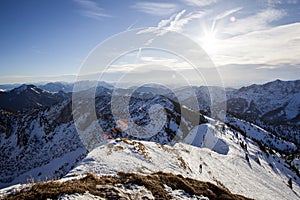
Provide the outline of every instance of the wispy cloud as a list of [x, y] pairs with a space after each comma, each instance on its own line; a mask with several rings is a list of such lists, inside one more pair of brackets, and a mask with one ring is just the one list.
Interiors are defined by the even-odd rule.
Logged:
[[185, 15], [183, 15], [187, 12], [184, 10], [179, 13], [178, 13], [174, 19], [175, 20], [170, 21], [169, 25], [170, 26], [166, 27], [168, 31], [169, 30], [174, 31], [181, 32], [184, 26], [186, 25], [191, 21], [195, 19], [200, 19], [206, 14], [203, 12], [191, 12]]
[[191, 21], [195, 19], [199, 19], [203, 17], [206, 14], [203, 12], [191, 12], [186, 14], [186, 10], [183, 10], [179, 12], [174, 14], [170, 17], [168, 19], [164, 19], [159, 22], [156, 27], [152, 27], [142, 32], [154, 31], [160, 33], [158, 34], [162, 34], [166, 31], [175, 31], [180, 32], [182, 31], [184, 26], [186, 25]]
[[286, 11], [270, 8], [267, 9], [262, 11], [248, 17], [241, 19], [237, 19], [235, 23], [230, 23], [227, 27], [223, 29], [223, 33], [225, 33], [231, 35], [243, 34], [255, 31], [262, 30], [272, 27], [269, 24], [280, 19], [286, 15]]
[[217, 2], [217, 0], [183, 0], [187, 5], [196, 6], [202, 7], [203, 6], [207, 6], [209, 5]]
[[136, 20], [136, 21], [128, 26], [126, 30], [131, 30], [138, 22], [138, 20]]
[[111, 17], [111, 15], [106, 14], [103, 8], [99, 7], [99, 5], [95, 2], [91, 0], [73, 0], [81, 7], [80, 14], [86, 17], [92, 18], [95, 19], [102, 19], [106, 17]]
[[[262, 81], [267, 80], [268, 74], [272, 74], [272, 78], [285, 78], [298, 76], [300, 71], [296, 74], [295, 71], [300, 64], [299, 58], [300, 56], [300, 40], [299, 36], [300, 28], [300, 23], [295, 23], [283, 25], [276, 25], [276, 21], [281, 19], [287, 15], [286, 10], [276, 9], [273, 7], [269, 7], [263, 10], [257, 11], [245, 17], [241, 17], [244, 10], [242, 7], [236, 7], [223, 12], [216, 13], [212, 16], [208, 11], [196, 12], [187, 12], [187, 10], [183, 10], [173, 15], [167, 19], [161, 20], [156, 27], [148, 30], [156, 31], [160, 29], [182, 32], [186, 33], [201, 44], [201, 31], [205, 30], [200, 28], [194, 30], [194, 32], [187, 32], [187, 29], [191, 28], [193, 24], [200, 24], [207, 20], [207, 16], [211, 20], [215, 22], [232, 15], [236, 17], [235, 21], [227, 20], [215, 27], [216, 35], [214, 46], [214, 50], [210, 55], [215, 64], [219, 66], [224, 79], [229, 82], [235, 75], [240, 78], [246, 71], [253, 80]], [[191, 23], [194, 18], [196, 23]], [[261, 73], [260, 78], [256, 73]], [[218, 39], [218, 35], [224, 35]]]
[[146, 2], [139, 2], [135, 4], [132, 6], [131, 7], [138, 10], [138, 11], [146, 13], [152, 15], [159, 16], [163, 16], [172, 14], [178, 10], [178, 5], [173, 3], [162, 3], [152, 2], [148, 2], [144, 1]]
[[275, 5], [278, 4], [286, 4], [284, 3], [291, 4], [297, 4], [298, 2], [298, 0], [266, 0], [269, 6]]
[[216, 20], [220, 20], [233, 14], [243, 9], [242, 7], [238, 7], [238, 8], [231, 9], [217, 15], [214, 19]]
[[299, 59], [300, 55], [300, 40], [299, 36], [300, 28], [300, 23], [295, 23], [291, 24], [285, 25], [270, 28], [266, 30], [257, 31], [222, 40], [218, 43], [216, 48], [217, 52], [212, 56], [214, 61], [219, 65], [230, 64], [259, 64], [264, 65], [264, 64], [281, 66], [287, 64], [299, 65], [300, 63]]
[[[183, 27], [187, 24], [194, 19], [198, 19], [202, 18], [205, 14], [204, 12], [191, 12], [187, 14], [185, 14], [187, 10], [184, 10], [172, 15], [170, 18], [161, 20], [157, 25], [156, 27], [150, 27], [137, 33], [137, 34], [150, 33], [154, 33], [158, 36], [161, 36], [165, 34], [169, 31], [183, 32]], [[147, 45], [151, 45], [155, 38], [151, 38], [144, 44]]]

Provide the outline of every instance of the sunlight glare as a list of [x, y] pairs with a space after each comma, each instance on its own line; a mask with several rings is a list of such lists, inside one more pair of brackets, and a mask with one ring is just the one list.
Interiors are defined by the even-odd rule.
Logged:
[[209, 32], [211, 33], [206, 33], [202, 39], [202, 43], [204, 50], [208, 52], [208, 53], [212, 53], [215, 49], [216, 40], [215, 35], [213, 32]]

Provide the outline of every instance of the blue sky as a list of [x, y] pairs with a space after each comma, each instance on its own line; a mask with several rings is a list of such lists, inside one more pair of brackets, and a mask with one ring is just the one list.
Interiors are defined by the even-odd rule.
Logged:
[[168, 1], [98, 0], [2, 0], [0, 5], [0, 55], [1, 83], [37, 82], [42, 81], [71, 81], [80, 69], [81, 64], [95, 46], [109, 37], [129, 29], [148, 27], [156, 27], [178, 32], [187, 35], [200, 44], [206, 51], [220, 71], [225, 84], [233, 86], [265, 82], [278, 78], [286, 80], [300, 78], [300, 2], [296, 0], [255, 0], [251, 1], [241, 0], [226, 1], [222, 0], [186, 0]]

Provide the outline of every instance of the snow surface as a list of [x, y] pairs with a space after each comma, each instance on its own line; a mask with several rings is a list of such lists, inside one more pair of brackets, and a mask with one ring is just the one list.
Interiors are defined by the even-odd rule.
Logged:
[[77, 193], [69, 195], [67, 194], [62, 195], [60, 198], [57, 199], [62, 200], [103, 200], [105, 199], [91, 194], [88, 192], [87, 192], [83, 194], [79, 194]]
[[12, 90], [14, 91], [18, 94], [19, 94], [24, 91], [27, 90], [27, 85], [24, 84], [19, 87]]
[[191, 130], [189, 134], [184, 138], [184, 142], [188, 144], [190, 144], [194, 146], [199, 147], [211, 149], [216, 152], [220, 154], [226, 155], [228, 153], [229, 149], [229, 145], [217, 136], [221, 136], [220, 135], [217, 130], [215, 130], [213, 126], [210, 124], [202, 124], [198, 126], [197, 126]]
[[284, 110], [286, 119], [293, 119], [297, 111], [299, 113], [299, 109], [300, 102], [299, 98], [300, 96], [299, 85], [300, 81], [285, 81], [275, 80], [277, 81], [270, 82], [263, 85], [253, 85], [246, 87], [241, 88], [232, 92], [227, 93], [227, 99], [234, 98], [241, 98], [245, 99], [250, 106], [250, 102], [254, 102], [256, 105], [259, 111], [261, 111], [261, 116], [267, 113], [283, 106], [287, 105]]
[[[285, 112], [288, 119], [290, 119], [294, 118], [299, 114], [300, 110], [300, 92], [292, 96], [292, 97], [289, 101], [287, 106], [285, 108]], [[300, 124], [300, 122], [297, 123]]]
[[4, 183], [1, 184], [2, 187], [6, 185], [12, 185], [20, 183], [30, 182], [32, 178], [36, 181], [41, 180], [51, 180], [55, 178], [55, 170], [57, 170], [61, 167], [63, 166], [67, 168], [68, 169], [70, 169], [69, 163], [73, 163], [76, 158], [85, 150], [80, 148], [76, 150], [65, 154], [61, 157], [53, 159], [47, 164], [40, 167], [34, 168], [24, 173], [17, 177], [11, 182], [6, 184]]
[[291, 164], [296, 167], [296, 170], [297, 168], [300, 173], [300, 159], [295, 158], [292, 162]]
[[36, 90], [37, 89], [33, 87], [29, 88], [34, 92], [38, 94], [40, 94], [40, 92]]
[[[125, 197], [129, 199], [144, 199], [155, 200], [155, 198], [149, 190], [143, 186], [135, 185], [130, 184], [132, 185], [126, 185], [127, 188], [124, 187], [124, 185], [120, 185], [117, 187], [112, 187]], [[165, 184], [165, 189], [169, 195], [170, 195], [173, 200], [209, 200], [207, 197], [195, 195], [191, 195], [182, 190], [174, 190], [166, 185]], [[79, 193], [69, 195], [65, 194], [64, 194], [58, 199], [63, 200], [94, 200], [92, 199], [100, 200], [104, 200], [104, 198], [90, 194], [91, 193], [87, 192], [83, 194], [77, 194]], [[106, 187], [111, 187], [113, 186], [103, 186]]]
[[[223, 155], [206, 148], [200, 148], [181, 143], [177, 143], [172, 147], [151, 142], [142, 142], [127, 140], [129, 141], [114, 140], [107, 144], [98, 147], [88, 154], [88, 156], [74, 169], [66, 176], [65, 180], [82, 177], [88, 172], [92, 172], [98, 175], [115, 175], [118, 171], [135, 172], [145, 174], [161, 171], [178, 174], [203, 181], [208, 181], [226, 187], [232, 192], [256, 199], [299, 199], [300, 190], [298, 178], [293, 185], [293, 190], [290, 189], [287, 183], [289, 178], [286, 174], [292, 174], [287, 167], [284, 166], [284, 161], [275, 155], [268, 158], [252, 141], [247, 140], [248, 150], [250, 162], [245, 159], [245, 151], [239, 145], [240, 140], [228, 131], [228, 134], [222, 138], [226, 143], [230, 144], [230, 149], [227, 155]], [[202, 173], [198, 172], [200, 163], [203, 167]], [[255, 160], [259, 158], [260, 164]]]
[[[167, 172], [175, 174], [179, 174], [202, 181], [207, 181], [219, 185], [228, 189], [233, 193], [240, 194], [250, 198], [259, 199], [300, 199], [300, 180], [283, 159], [278, 154], [268, 155], [259, 149], [258, 145], [252, 140], [234, 132], [234, 131], [226, 126], [222, 132], [213, 120], [208, 118], [210, 123], [199, 125], [185, 139], [185, 143], [177, 143], [172, 146], [164, 145], [152, 142], [129, 140], [131, 139], [119, 139], [111, 140], [97, 147], [89, 153], [87, 157], [83, 160], [63, 178], [58, 181], [64, 181], [81, 178], [88, 172], [92, 172], [100, 176], [105, 175], [116, 175], [118, 171], [146, 174], [159, 171]], [[17, 179], [26, 178], [30, 175], [37, 175], [38, 171], [46, 172], [50, 169], [57, 168], [50, 165], [59, 164], [73, 160], [73, 153], [71, 152], [63, 157], [54, 160], [47, 165], [30, 171]], [[22, 185], [18, 185], [0, 190], [0, 195], [13, 191], [26, 186]], [[79, 195], [75, 194], [62, 197], [68, 199], [92, 198], [90, 194]], [[184, 191], [172, 191], [173, 197], [179, 196], [183, 198]], [[291, 177], [293, 181], [293, 191], [288, 187], [288, 181]], [[214, 136], [209, 141], [217, 141], [212, 145], [204, 141], [209, 139], [208, 135]], [[248, 144], [246, 149], [241, 147], [241, 142]], [[246, 129], [254, 125], [248, 124]], [[246, 160], [246, 154], [249, 157], [249, 161]], [[241, 123], [244, 127], [244, 123], [238, 121], [237, 124]], [[201, 164], [202, 172], [198, 169]], [[78, 153], [74, 152], [75, 158]], [[296, 165], [299, 161], [294, 161]], [[229, 148], [224, 151], [225, 147]]]
[[[183, 143], [177, 143], [173, 146], [163, 145], [154, 142], [138, 141], [127, 139], [116, 139], [97, 147], [92, 151], [88, 155], [79, 165], [72, 170], [63, 178], [58, 181], [65, 181], [79, 178], [85, 176], [87, 172], [92, 172], [100, 176], [105, 175], [115, 175], [120, 171], [147, 174], [159, 171], [167, 172], [175, 174], [179, 174], [202, 181], [207, 181], [219, 185], [228, 189], [233, 193], [240, 194], [250, 198], [259, 199], [299, 199], [300, 189], [300, 180], [289, 168], [283, 159], [277, 154], [268, 156], [258, 148], [256, 143], [249, 139], [237, 135], [228, 128], [223, 132], [216, 133], [216, 137], [224, 142], [230, 148], [226, 154], [222, 152], [218, 153], [204, 146], [201, 148]], [[92, 198], [91, 194], [74, 194], [61, 197], [65, 199], [75, 199]], [[7, 189], [7, 188], [0, 190], [0, 194], [4, 194], [10, 191], [17, 190], [22, 186], [18, 185]], [[175, 197], [179, 195], [183, 199], [185, 194], [184, 191], [170, 191]], [[288, 179], [293, 178], [293, 191], [288, 187]], [[198, 130], [205, 127], [217, 131], [216, 127], [211, 127], [211, 123], [204, 126], [200, 126]], [[240, 143], [244, 141], [247, 145], [247, 150], [241, 148]], [[249, 157], [249, 163], [245, 158], [246, 153]], [[65, 159], [71, 159], [70, 155], [66, 155]], [[198, 168], [202, 164], [202, 173]], [[203, 142], [193, 145], [203, 145]], [[213, 148], [218, 148], [217, 142]], [[61, 161], [55, 160], [53, 162], [61, 163]], [[198, 138], [197, 133], [193, 139]], [[43, 170], [47, 171], [47, 165]], [[37, 173], [34, 170], [29, 173]]]
[[[18, 144], [19, 132], [17, 125], [20, 121], [16, 120], [13, 125], [13, 132], [9, 138], [5, 138], [5, 134], [0, 134], [0, 146], [3, 154], [0, 155], [5, 158], [5, 161], [0, 159], [1, 167], [1, 180], [9, 180], [7, 181], [0, 182], [0, 188], [6, 187], [10, 185], [21, 183], [27, 183], [29, 179], [39, 180], [43, 181], [49, 179], [56, 178], [67, 173], [72, 168], [75, 166], [76, 161], [81, 160], [86, 154], [86, 150], [81, 143], [76, 133], [76, 129], [74, 124], [62, 124], [58, 126], [50, 133], [45, 133], [45, 126], [54, 123], [50, 120], [55, 120], [58, 108], [65, 105], [63, 103], [52, 107], [47, 111], [41, 111], [34, 116], [23, 116], [21, 121], [23, 125], [28, 131], [28, 144], [24, 147]], [[46, 124], [41, 121], [46, 118], [48, 119]], [[9, 155], [9, 157], [4, 157], [4, 155]]]
[[227, 117], [226, 121], [245, 132], [247, 136], [248, 137], [252, 138], [262, 142], [266, 145], [274, 149], [288, 152], [292, 151], [296, 151], [297, 147], [294, 143], [277, 138], [273, 135], [260, 127], [256, 125], [246, 121], [232, 117]]

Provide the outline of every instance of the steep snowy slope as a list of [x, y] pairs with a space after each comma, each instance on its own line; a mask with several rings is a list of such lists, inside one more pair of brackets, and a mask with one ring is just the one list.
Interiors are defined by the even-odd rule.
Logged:
[[[300, 180], [296, 173], [292, 171], [279, 154], [275, 154], [269, 155], [260, 149], [256, 143], [227, 127], [223, 128], [219, 125], [209, 124], [200, 125], [196, 134], [187, 136], [190, 138], [185, 141], [199, 147], [197, 147], [184, 143], [177, 143], [173, 146], [162, 145], [157, 143], [124, 139], [111, 140], [106, 144], [100, 146], [95, 149], [74, 169], [67, 175], [65, 179], [71, 179], [75, 177], [80, 177], [88, 172], [92, 172], [99, 175], [113, 175], [120, 171], [141, 173], [146, 174], [159, 171], [174, 173], [200, 180], [212, 182], [228, 189], [232, 192], [256, 199], [296, 199], [300, 198]], [[293, 190], [289, 189], [288, 180], [292, 177], [293, 185]], [[216, 139], [223, 142], [211, 142]], [[210, 138], [212, 134], [215, 138]], [[206, 129], [204, 134], [203, 129]], [[202, 135], [199, 138], [198, 134]]]
[[293, 143], [280, 138], [276, 137], [267, 131], [256, 125], [246, 121], [232, 117], [227, 117], [226, 120], [227, 124], [231, 126], [233, 128], [235, 128], [241, 132], [246, 136], [256, 141], [259, 141], [264, 144], [264, 145], [273, 149], [280, 152], [284, 152], [289, 153], [299, 151], [298, 147]]
[[[120, 172], [129, 172], [141, 174], [150, 174], [160, 171], [169, 173], [178, 174], [198, 180], [211, 182], [229, 190], [234, 193], [243, 195], [250, 198], [259, 199], [298, 199], [300, 191], [300, 180], [295, 173], [291, 171], [283, 159], [281, 159], [279, 154], [268, 155], [258, 147], [256, 143], [246, 138], [227, 127], [222, 128], [221, 124], [214, 125], [209, 123], [198, 126], [199, 130], [194, 136], [189, 136], [189, 141], [198, 147], [183, 143], [177, 143], [172, 146], [164, 145], [152, 142], [139, 141], [128, 139], [117, 139], [111, 140], [97, 147], [92, 151], [88, 155], [79, 165], [72, 170], [63, 178], [58, 181], [62, 182], [82, 178], [89, 172], [93, 173], [100, 176], [109, 175], [116, 175]], [[74, 195], [64, 195], [63, 198], [71, 198], [76, 199], [88, 197], [93, 199], [93, 195], [87, 193], [83, 195], [76, 194]], [[221, 140], [223, 143], [215, 143], [211, 151], [209, 143], [213, 140], [207, 135], [213, 135], [217, 140]], [[172, 191], [172, 193], [177, 193], [177, 198], [182, 198], [186, 191]], [[1, 190], [0, 192], [4, 193], [8, 191], [12, 191], [20, 186]], [[292, 185], [293, 189], [289, 188], [288, 181], [292, 177]], [[229, 147], [228, 151], [218, 151], [219, 148], [224, 150], [224, 146]], [[135, 188], [138, 190], [145, 192], [145, 188]], [[205, 128], [206, 133], [202, 134]], [[197, 136], [201, 133], [201, 137]]]
[[[299, 178], [294, 179], [293, 190], [290, 189], [288, 185], [289, 174], [293, 173], [285, 166], [284, 161], [275, 155], [269, 157], [263, 152], [250, 140], [246, 140], [247, 150], [244, 150], [239, 144], [241, 140], [235, 137], [233, 133], [229, 131], [224, 135], [219, 136], [229, 145], [229, 151], [226, 155], [220, 154], [209, 149], [196, 147], [182, 143], [177, 143], [172, 147], [151, 142], [135, 141], [127, 139], [115, 140], [110, 141], [108, 144], [100, 146], [88, 154], [88, 156], [74, 169], [68, 174], [66, 179], [83, 175], [87, 172], [92, 172], [100, 175], [111, 174], [115, 174], [120, 171], [141, 173], [146, 174], [159, 171], [169, 172], [204, 181], [209, 181], [226, 188], [235, 193], [241, 194], [254, 199], [298, 199], [300, 191], [299, 182]], [[245, 158], [245, 154], [249, 154], [249, 161]], [[200, 165], [202, 165], [202, 174], [199, 170]]]
[[[249, 115], [252, 111], [251, 106], [252, 103], [259, 114], [259, 117], [263, 117], [266, 120], [271, 121], [272, 120], [275, 124], [277, 119], [281, 121], [286, 120], [286, 121], [294, 119], [299, 113], [300, 109], [299, 104], [299, 100], [296, 98], [299, 97], [300, 91], [300, 80], [294, 81], [285, 81], [277, 80], [261, 85], [252, 85], [247, 87], [243, 87], [238, 90], [228, 93], [228, 99], [239, 98], [246, 100], [247, 104], [244, 109], [243, 113], [248, 113]], [[280, 109], [275, 113], [270, 113], [277, 109]]]
[[[47, 108], [32, 110], [21, 113], [13, 113], [6, 111], [0, 111], [0, 187], [4, 187], [13, 184], [26, 182], [29, 177], [36, 179], [44, 180], [47, 178], [57, 178], [67, 173], [87, 152], [78, 133], [80, 131], [87, 133], [95, 132], [95, 135], [88, 135], [91, 146], [100, 142], [104, 139], [104, 130], [112, 137], [122, 137], [139, 138], [124, 131], [113, 132], [117, 126], [116, 120], [112, 114], [110, 107], [110, 98], [111, 90], [100, 86], [97, 90], [101, 95], [96, 97], [96, 110], [98, 119], [89, 123], [82, 129], [76, 128], [73, 120], [73, 116], [78, 114], [77, 109], [71, 110], [72, 103], [68, 100]], [[149, 123], [149, 118], [148, 111], [153, 104], [159, 104], [165, 108], [167, 118], [158, 134], [148, 137], [142, 139], [144, 140], [153, 141], [165, 144], [177, 139], [176, 133], [180, 125], [182, 112], [185, 112], [189, 118], [182, 118], [181, 126], [185, 128], [181, 133], [182, 138], [194, 126], [206, 122], [205, 117], [187, 109], [180, 110], [179, 104], [161, 96], [156, 96], [150, 99], [132, 98], [130, 102], [130, 111], [133, 120], [141, 125]], [[93, 129], [93, 125], [98, 123], [102, 127], [103, 132]], [[88, 117], [89, 113], [84, 114], [81, 121], [85, 121]], [[118, 106], [124, 103], [120, 96]], [[147, 135], [149, 128], [143, 132]], [[81, 104], [84, 106], [89, 106], [89, 104]], [[73, 158], [66, 159], [69, 155]], [[162, 119], [156, 118], [157, 122]], [[120, 108], [120, 112], [125, 111]], [[79, 105], [78, 109], [83, 108]], [[80, 117], [83, 114], [79, 112]]]
[[67, 113], [69, 101], [65, 101], [48, 109], [28, 111], [27, 113], [14, 114], [9, 112], [0, 111], [0, 117], [1, 121], [0, 128], [0, 188], [13, 184], [27, 182], [27, 179], [32, 178], [43, 180], [50, 178], [60, 177], [66, 173], [80, 160], [86, 155], [86, 150], [76, 133], [76, 129], [70, 117], [72, 116]]
[[254, 123], [274, 134], [274, 136], [281, 137], [297, 144], [298, 146], [300, 143], [300, 92], [300, 80], [290, 81], [285, 81], [277, 80], [261, 85], [253, 85], [236, 90], [227, 93], [227, 111], [238, 118]]
[[[278, 80], [261, 85], [252, 85], [238, 89], [226, 89], [226, 99], [224, 99], [224, 89], [220, 87], [193, 87], [194, 91], [188, 90], [184, 88], [177, 90], [177, 95], [184, 99], [183, 103], [188, 102], [195, 91], [197, 95], [200, 111], [206, 115], [210, 115], [213, 104], [213, 108], [218, 107], [218, 104], [223, 107], [226, 103], [226, 110], [227, 114], [250, 122], [256, 124], [272, 133], [275, 136], [284, 138], [284, 139], [295, 143], [299, 145], [300, 141], [300, 80], [290, 81], [285, 81]], [[170, 93], [168, 96], [173, 97]]]

